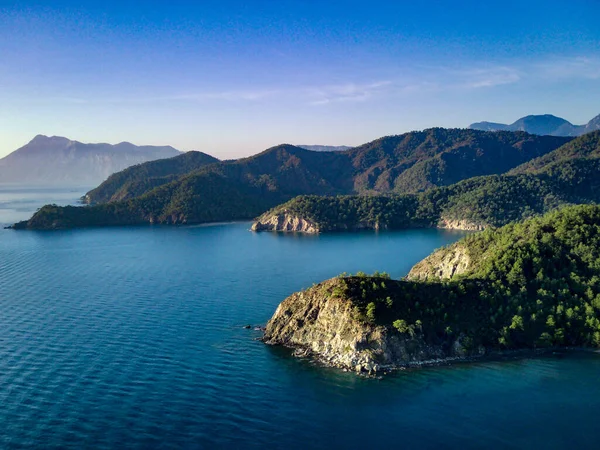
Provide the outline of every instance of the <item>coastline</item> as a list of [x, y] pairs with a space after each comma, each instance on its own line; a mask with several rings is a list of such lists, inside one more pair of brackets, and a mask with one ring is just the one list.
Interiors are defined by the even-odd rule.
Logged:
[[527, 349], [493, 350], [479, 356], [456, 356], [424, 360], [391, 365], [379, 365], [376, 371], [353, 370], [336, 364], [305, 346], [297, 345], [292, 346], [268, 343], [264, 341], [264, 337], [255, 338], [272, 347], [284, 348], [289, 352], [288, 356], [302, 360], [306, 360], [315, 365], [322, 367], [335, 369], [347, 373], [352, 373], [365, 378], [380, 378], [386, 375], [392, 375], [398, 372], [436, 367], [470, 364], [488, 362], [498, 362], [530, 359], [552, 355], [584, 353], [600, 355], [600, 349], [587, 347], [554, 347]]

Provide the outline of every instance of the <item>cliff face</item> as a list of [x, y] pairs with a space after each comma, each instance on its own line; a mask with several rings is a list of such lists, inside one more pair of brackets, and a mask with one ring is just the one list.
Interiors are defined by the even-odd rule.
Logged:
[[[250, 228], [254, 231], [270, 231], [291, 232], [318, 233], [322, 231], [332, 231], [332, 229], [322, 229], [318, 224], [311, 220], [287, 211], [281, 212], [267, 213], [257, 219]], [[473, 231], [481, 231], [485, 229], [485, 225], [479, 224], [466, 220], [441, 218], [437, 224], [437, 228]], [[335, 231], [382, 230], [389, 229], [389, 227], [376, 221], [362, 221], [354, 224], [336, 224]], [[422, 226], [415, 224], [412, 228], [418, 228]]]
[[453, 277], [467, 272], [471, 263], [471, 259], [468, 250], [465, 246], [458, 244], [449, 248], [439, 250], [417, 264], [412, 268], [407, 277], [410, 280], [424, 281], [430, 279], [449, 279]]
[[471, 221], [464, 219], [451, 219], [442, 217], [439, 222], [437, 226], [438, 228], [459, 230], [472, 231], [480, 231], [485, 230], [486, 226], [482, 224], [475, 223]]
[[443, 359], [465, 357], [467, 353], [461, 345], [460, 337], [444, 347], [428, 345], [418, 333], [412, 335], [401, 333], [390, 327], [371, 324], [361, 319], [357, 308], [352, 301], [335, 292], [340, 284], [340, 279], [332, 279], [303, 292], [295, 293], [282, 302], [267, 325], [263, 340], [269, 345], [281, 345], [295, 349], [294, 356], [311, 357], [326, 365], [370, 374], [407, 366], [436, 363]]
[[279, 231], [292, 232], [319, 233], [319, 228], [315, 223], [309, 220], [284, 212], [285, 213], [276, 214], [263, 218], [261, 218], [254, 222], [251, 228], [254, 231]]

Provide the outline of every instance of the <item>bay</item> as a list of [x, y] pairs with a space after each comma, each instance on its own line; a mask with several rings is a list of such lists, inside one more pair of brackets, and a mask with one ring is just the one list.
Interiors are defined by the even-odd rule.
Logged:
[[[89, 448], [372, 448], [597, 448], [598, 431], [595, 419], [600, 411], [600, 358], [594, 354], [562, 354], [549, 357], [469, 364], [404, 371], [379, 380], [362, 378], [293, 358], [287, 350], [269, 347], [256, 340], [261, 332], [244, 328], [245, 324], [263, 325], [286, 295], [343, 272], [384, 270], [396, 278], [405, 275], [412, 265], [438, 247], [458, 240], [464, 233], [439, 230], [326, 234], [318, 236], [249, 233], [249, 222], [203, 226], [110, 228], [49, 232], [0, 230], [0, 447]], [[29, 207], [15, 197], [17, 216]], [[68, 203], [80, 196], [62, 192], [58, 196]]]

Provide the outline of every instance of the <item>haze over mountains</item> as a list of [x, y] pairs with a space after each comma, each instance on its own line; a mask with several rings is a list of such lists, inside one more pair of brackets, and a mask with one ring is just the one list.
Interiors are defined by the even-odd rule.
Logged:
[[350, 149], [354, 147], [346, 146], [340, 146], [318, 145], [297, 145], [298, 147], [314, 151], [345, 151]]
[[521, 132], [484, 132], [475, 130], [435, 128], [423, 131], [385, 137], [344, 152], [317, 152], [290, 145], [276, 146], [254, 156], [233, 161], [212, 162], [200, 153], [190, 162], [190, 154], [136, 166], [114, 175], [86, 195], [87, 201], [96, 205], [91, 207], [45, 207], [23, 226], [39, 228], [157, 223], [178, 224], [250, 219], [276, 205], [299, 195], [376, 194], [418, 192], [438, 186], [444, 186], [469, 177], [502, 173], [532, 159], [545, 155], [570, 141], [569, 137], [536, 136]]
[[472, 129], [486, 131], [524, 131], [531, 134], [559, 136], [579, 136], [593, 131], [600, 130], [600, 114], [584, 125], [575, 125], [564, 119], [550, 114], [544, 115], [530, 115], [522, 118], [509, 125], [505, 124], [489, 122], [480, 122], [471, 124], [468, 128]]
[[[103, 143], [83, 143], [63, 137], [38, 135], [28, 143], [0, 160], [0, 183], [47, 185], [76, 185], [83, 186], [96, 185], [107, 179], [111, 174], [119, 172], [131, 166], [151, 161], [173, 157], [181, 154], [182, 152], [170, 146], [137, 146], [128, 142], [124, 142], [114, 145]], [[197, 168], [203, 165], [218, 161], [218, 159], [200, 152], [191, 152], [196, 154], [175, 163], [180, 168], [167, 164], [157, 169], [159, 172], [172, 169], [168, 175], [172, 177], [181, 174], [178, 170]], [[347, 146], [302, 145], [298, 147], [314, 151], [344, 151], [352, 148]], [[158, 176], [153, 166], [149, 166], [146, 178]], [[138, 183], [144, 177], [138, 174]]]
[[[489, 152], [497, 151], [506, 152], [498, 147], [506, 136], [496, 143], [486, 142], [475, 142], [484, 135], [465, 135], [466, 142], [437, 142], [435, 136], [430, 133], [426, 141], [418, 142], [423, 132], [412, 132], [397, 136], [389, 136], [357, 147], [321, 145], [300, 145], [291, 147], [323, 153], [329, 152], [348, 153], [354, 164], [360, 164], [366, 149], [380, 145], [386, 151], [393, 147], [406, 147], [406, 152], [396, 149], [391, 154], [379, 155], [384, 159], [361, 174], [356, 174], [355, 182], [355, 192], [372, 189], [379, 192], [394, 189], [405, 192], [418, 191], [434, 186], [449, 184], [469, 176], [497, 173], [483, 167], [477, 169], [470, 167], [474, 161], [481, 165], [488, 165], [487, 159], [492, 155], [495, 162], [505, 171], [527, 160], [516, 161], [519, 155], [511, 150], [507, 154], [497, 155]], [[48, 185], [97, 185], [113, 174], [133, 165], [176, 156], [183, 153], [170, 146], [138, 146], [125, 142], [114, 145], [104, 143], [86, 144], [63, 137], [38, 135], [32, 141], [0, 160], [0, 183]], [[600, 114], [585, 125], [574, 125], [564, 119], [549, 114], [526, 116], [509, 125], [489, 122], [480, 122], [469, 125], [469, 130], [514, 132], [522, 131], [530, 134], [568, 137], [581, 135], [600, 129]], [[196, 168], [219, 160], [203, 153], [201, 157], [191, 157], [189, 161], [180, 163], [180, 169]], [[426, 150], [448, 144], [442, 155]], [[148, 174], [148, 178], [153, 178], [148, 187], [158, 182], [156, 175]], [[175, 171], [168, 174], [171, 181], [182, 172]], [[399, 160], [395, 160], [397, 152], [403, 153]], [[138, 184], [145, 177], [137, 174]], [[486, 149], [482, 154], [476, 154], [480, 148]], [[471, 148], [471, 154], [465, 153], [467, 147]], [[131, 190], [129, 185], [123, 192]]]
[[138, 146], [125, 142], [114, 145], [104, 143], [86, 144], [63, 137], [38, 135], [29, 143], [8, 155], [0, 160], [0, 183], [30, 184], [45, 185], [92, 185], [100, 183], [111, 174], [122, 170], [133, 165], [153, 160], [175, 156], [182, 153], [171, 146]]

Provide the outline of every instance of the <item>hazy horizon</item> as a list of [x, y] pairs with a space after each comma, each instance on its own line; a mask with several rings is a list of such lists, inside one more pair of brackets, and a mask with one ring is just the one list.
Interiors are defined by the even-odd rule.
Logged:
[[438, 1], [419, 5], [402, 2], [354, 2], [318, 4], [295, 1], [234, 1], [132, 5], [120, 1], [52, 2], [32, 1], [25, 7], [14, 1], [0, 7], [0, 132], [0, 158], [26, 144], [37, 134], [62, 136], [85, 143], [129, 141], [137, 145], [170, 145], [182, 151], [199, 150], [223, 159], [244, 157], [281, 143], [309, 145], [358, 145], [383, 136], [439, 126], [464, 128], [478, 121], [511, 123], [528, 114], [554, 114], [580, 126], [600, 113], [600, 30], [596, 23], [600, 5], [592, 0], [575, 0], [566, 9], [563, 2], [461, 2]]

